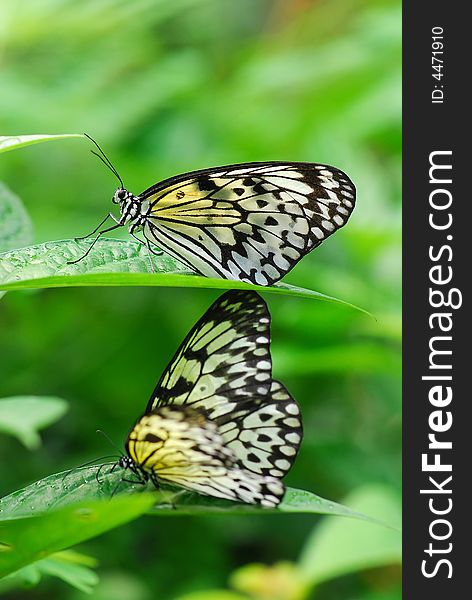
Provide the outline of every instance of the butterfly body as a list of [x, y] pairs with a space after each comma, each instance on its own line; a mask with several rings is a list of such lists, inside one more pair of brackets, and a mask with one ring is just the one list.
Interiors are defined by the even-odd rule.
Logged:
[[315, 163], [288, 163], [271, 161], [247, 163], [210, 168], [174, 176], [152, 186], [137, 196], [122, 187], [117, 189], [112, 201], [120, 206], [119, 225], [129, 224], [130, 234], [142, 229], [147, 242], [165, 251], [193, 270], [207, 276], [239, 280], [262, 285], [271, 285], [291, 270], [300, 259], [347, 222], [355, 203], [355, 187], [345, 173], [333, 167]]
[[165, 371], [151, 396], [145, 412], [129, 433], [125, 446], [127, 455], [120, 460], [120, 466], [131, 469], [142, 481], [150, 479], [158, 487], [160, 482], [167, 482], [202, 494], [269, 507], [278, 506], [286, 489], [281, 479], [293, 465], [302, 437], [302, 426], [299, 408], [285, 388], [271, 376], [270, 339], [270, 316], [264, 301], [256, 292], [232, 290], [220, 297], [190, 331]]
[[124, 188], [121, 187], [116, 190], [111, 202], [120, 205], [120, 218], [118, 222], [119, 225], [124, 226], [128, 224], [129, 230], [131, 234], [143, 227], [147, 217], [148, 209], [148, 203], [143, 201], [140, 197], [135, 195]]

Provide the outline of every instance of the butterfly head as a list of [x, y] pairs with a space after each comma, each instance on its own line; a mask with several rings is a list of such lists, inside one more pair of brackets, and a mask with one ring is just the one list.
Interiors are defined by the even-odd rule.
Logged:
[[124, 469], [134, 468], [134, 461], [128, 456], [122, 455], [118, 461], [118, 465]]
[[119, 204], [126, 199], [129, 193], [126, 189], [120, 187], [116, 190], [114, 195], [112, 199], [112, 203]]

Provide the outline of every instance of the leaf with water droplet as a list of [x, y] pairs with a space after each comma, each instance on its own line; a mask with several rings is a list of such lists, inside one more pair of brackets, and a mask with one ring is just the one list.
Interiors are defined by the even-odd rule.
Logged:
[[[307, 491], [289, 488], [281, 504], [275, 509], [264, 509], [254, 505], [243, 504], [190, 492], [181, 488], [164, 485], [158, 491], [150, 484], [146, 487], [138, 483], [134, 484], [123, 480], [123, 470], [115, 468], [114, 463], [79, 468], [53, 475], [0, 499], [0, 509], [4, 509], [5, 515], [11, 518], [31, 515], [29, 503], [34, 502], [37, 511], [43, 512], [60, 508], [79, 502], [110, 498], [116, 495], [138, 495], [147, 490], [153, 492], [155, 501], [152, 509], [148, 513], [157, 516], [175, 516], [187, 514], [262, 514], [299, 513], [328, 514], [372, 521], [370, 517]], [[100, 469], [100, 483], [95, 477]]]
[[210, 278], [198, 275], [184, 266], [171, 256], [164, 254], [150, 257], [146, 247], [136, 242], [114, 239], [100, 239], [95, 245], [92, 252], [79, 262], [70, 264], [85, 254], [90, 245], [90, 241], [65, 240], [49, 242], [0, 254], [0, 289], [5, 290], [28, 289], [80, 286], [148, 286], [229, 289], [251, 289], [263, 292], [285, 294], [336, 303], [364, 312], [364, 310], [342, 300], [314, 291], [279, 282], [267, 287], [224, 279]]

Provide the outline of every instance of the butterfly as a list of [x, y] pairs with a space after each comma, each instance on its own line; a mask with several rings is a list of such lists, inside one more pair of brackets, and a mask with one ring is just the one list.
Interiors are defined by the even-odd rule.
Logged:
[[[175, 176], [164, 180], [136, 195], [126, 189], [118, 172], [95, 141], [90, 138], [102, 154], [94, 152], [116, 176], [121, 183], [111, 200], [121, 209], [119, 219], [110, 213], [90, 235], [97, 232], [110, 216], [117, 224], [99, 232], [95, 240], [104, 233], [126, 225], [131, 235], [146, 245], [150, 253], [157, 253], [156, 246], [192, 270], [206, 276], [236, 280], [266, 286], [275, 283], [290, 271], [300, 259], [347, 222], [354, 208], [356, 191], [353, 183], [343, 171], [327, 165], [301, 162], [253, 162], [203, 169]], [[144, 235], [144, 242], [137, 235], [140, 231]]]
[[125, 444], [126, 453], [117, 464], [132, 471], [142, 482], [150, 480], [157, 488], [162, 483], [169, 483], [204, 495], [268, 507], [278, 506], [286, 489], [281, 479], [291, 469], [302, 439], [302, 425], [299, 407], [282, 384], [272, 378], [270, 348], [270, 315], [263, 299], [254, 291], [231, 290], [218, 298], [190, 331], [167, 367], [152, 394], [145, 411], [130, 431]]

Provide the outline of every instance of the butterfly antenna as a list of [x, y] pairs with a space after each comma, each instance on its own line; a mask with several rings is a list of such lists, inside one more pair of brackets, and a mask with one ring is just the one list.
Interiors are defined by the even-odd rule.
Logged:
[[97, 142], [90, 136], [86, 133], [83, 135], [88, 138], [96, 147], [99, 151], [99, 153], [92, 151], [92, 153], [100, 159], [118, 179], [122, 188], [124, 188], [124, 184], [122, 179], [117, 170], [111, 161]]
[[106, 433], [102, 430], [99, 429], [95, 432], [102, 434], [108, 441], [119, 453], [120, 457], [123, 456], [123, 452], [120, 449], [113, 441], [108, 435], [107, 433]]
[[122, 454], [118, 455], [114, 454], [116, 455], [107, 455], [100, 457], [99, 457], [75, 467], [75, 469], [78, 469], [83, 468], [87, 466], [93, 465], [93, 464], [106, 459], [113, 458], [121, 457], [121, 455]]
[[[108, 455], [100, 457], [99, 457], [87, 462], [77, 466], [67, 471], [64, 476], [62, 480], [63, 481], [76, 470], [86, 467], [103, 460], [110, 458], [117, 458], [117, 455]], [[118, 456], [121, 457], [121, 454]]]
[[121, 187], [123, 187], [123, 183], [121, 178], [115, 168], [110, 164], [97, 152], [91, 149], [91, 153], [101, 160], [104, 165], [117, 177], [120, 183]]
[[99, 151], [100, 155], [93, 151], [91, 152], [97, 156], [101, 156], [104, 163], [117, 177], [122, 184], [122, 180], [117, 170], [113, 164], [96, 140], [95, 140], [90, 136], [85, 133], [84, 134], [96, 147]]

